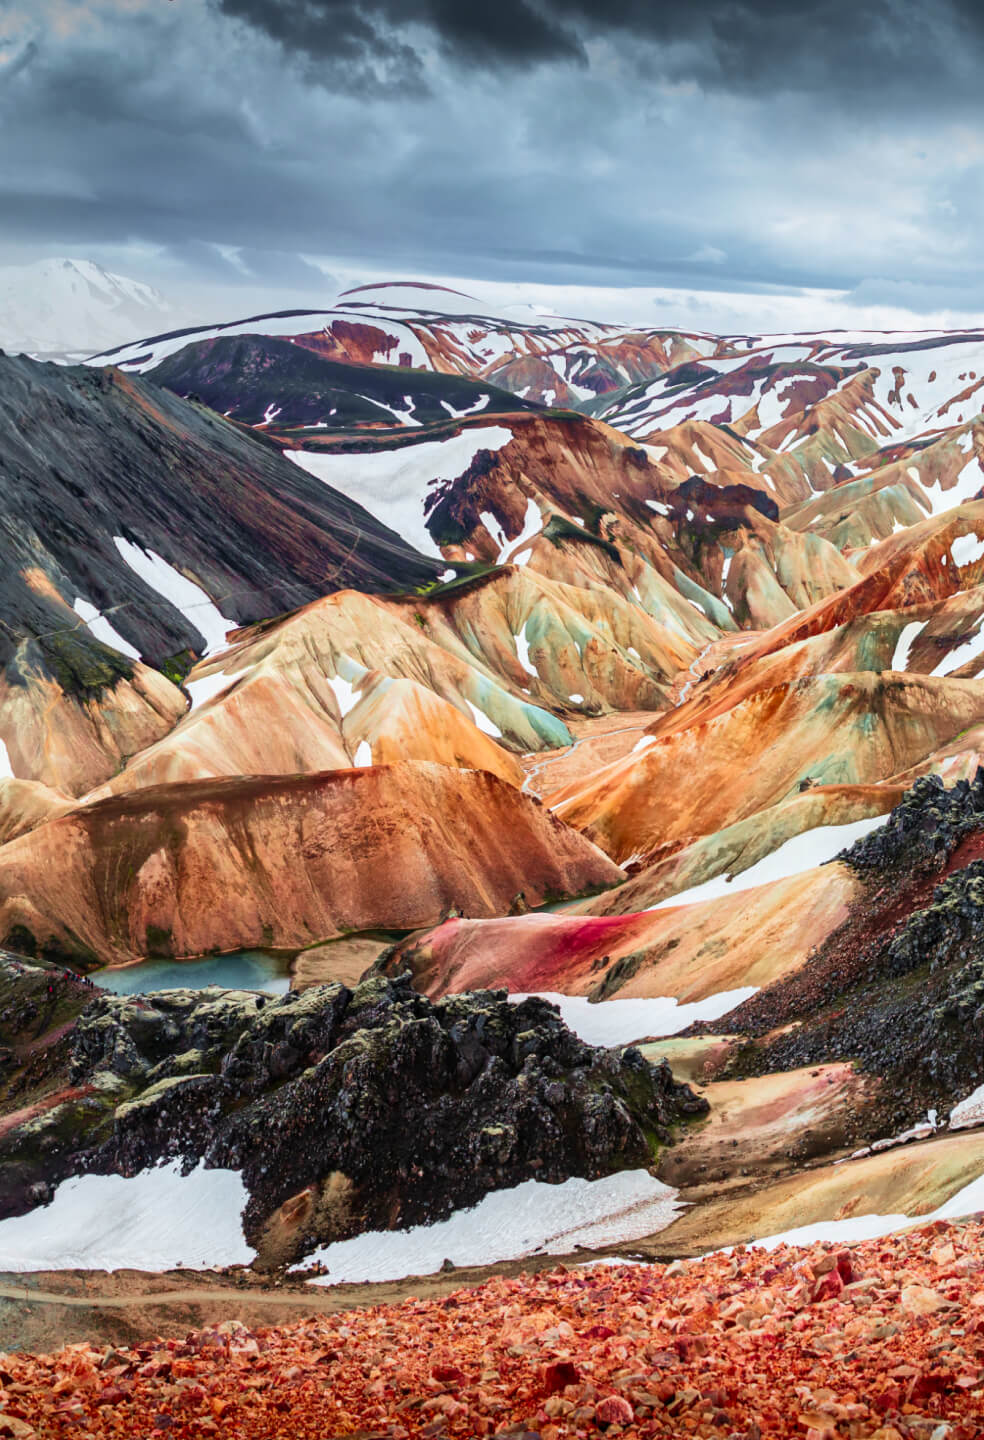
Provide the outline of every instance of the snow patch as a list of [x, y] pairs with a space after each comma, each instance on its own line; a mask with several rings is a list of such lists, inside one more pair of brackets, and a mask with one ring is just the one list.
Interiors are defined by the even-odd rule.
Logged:
[[235, 683], [235, 679], [222, 671], [218, 670], [197, 680], [184, 682], [184, 688], [190, 696], [191, 702], [189, 713], [199, 708], [214, 698], [223, 693]]
[[339, 708], [340, 714], [343, 719], [355, 706], [359, 702], [360, 696], [355, 685], [336, 672], [336, 675], [328, 678], [328, 682], [335, 696]]
[[911, 648], [916, 639], [926, 627], [927, 621], [911, 622], [905, 626], [900, 634], [894, 650], [893, 657], [889, 668], [893, 671], [906, 671]]
[[74, 611], [81, 618], [92, 635], [102, 643], [131, 658], [138, 661], [142, 659], [141, 653], [121, 636], [112, 625], [96, 607], [81, 598], [76, 598], [73, 607]]
[[5, 778], [15, 778], [10, 759], [6, 743], [0, 738], [0, 779]]
[[323, 1285], [391, 1280], [437, 1272], [447, 1258], [458, 1266], [484, 1265], [540, 1253], [564, 1254], [579, 1246], [594, 1248], [635, 1240], [665, 1228], [679, 1211], [676, 1192], [642, 1170], [633, 1170], [591, 1181], [575, 1177], [555, 1186], [532, 1179], [509, 1189], [491, 1192], [472, 1209], [458, 1211], [444, 1221], [403, 1231], [373, 1232], [325, 1247], [310, 1258], [327, 1266], [329, 1274], [312, 1283]]
[[[552, 992], [541, 992], [538, 997], [556, 1004], [566, 1025], [588, 1044], [610, 1048], [625, 1046], [648, 1037], [657, 1039], [675, 1035], [697, 1021], [717, 1020], [757, 993], [758, 987], [751, 986], [719, 993], [696, 1002], [682, 1003], [672, 997], [616, 999], [594, 1003], [583, 997], [570, 996]], [[518, 1003], [529, 997], [523, 993], [509, 994], [509, 1002]]]
[[455, 408], [451, 403], [445, 400], [440, 402], [452, 418], [462, 418], [488, 408], [491, 402], [491, 395], [482, 393], [472, 405], [459, 409]]
[[371, 746], [367, 740], [361, 740], [358, 745], [353, 756], [353, 766], [356, 768], [368, 768], [372, 766], [373, 762], [372, 751]]
[[780, 1245], [810, 1246], [821, 1241], [849, 1244], [882, 1237], [916, 1222], [924, 1226], [936, 1220], [951, 1220], [974, 1214], [984, 1208], [984, 1173], [965, 1186], [950, 1199], [930, 1214], [910, 1217], [904, 1214], [870, 1214], [842, 1220], [822, 1221], [758, 1240], [748, 1241], [749, 1245], [770, 1250]]
[[978, 619], [976, 633], [970, 634], [966, 640], [938, 663], [931, 673], [932, 677], [944, 677], [984, 653], [984, 614]]
[[951, 547], [951, 554], [956, 567], [961, 568], [975, 562], [984, 556], [984, 542], [975, 533], [968, 533], [953, 540]]
[[236, 1171], [198, 1168], [183, 1176], [179, 1160], [162, 1167], [143, 1171], [131, 1177], [84, 1175], [60, 1183], [50, 1204], [0, 1222], [0, 1270], [15, 1272], [73, 1269], [136, 1269], [157, 1272], [183, 1266], [250, 1264], [255, 1256], [243, 1237], [240, 1217], [249, 1195]]
[[202, 636], [206, 645], [205, 654], [209, 655], [225, 647], [227, 631], [237, 627], [237, 622], [224, 616], [202, 588], [179, 572], [155, 552], [145, 550], [120, 536], [114, 536], [114, 543], [123, 560], [144, 582], [153, 591], [173, 605]]
[[984, 1085], [978, 1087], [974, 1091], [951, 1110], [949, 1120], [949, 1129], [954, 1130], [972, 1127], [984, 1122]]
[[960, 473], [954, 485], [945, 490], [937, 483], [921, 482], [930, 504], [932, 515], [938, 515], [949, 509], [971, 500], [984, 483], [984, 476], [979, 465], [971, 461], [966, 464]]
[[515, 637], [517, 656], [526, 673], [535, 678], [539, 678], [538, 672], [531, 662], [528, 635], [529, 621]]
[[657, 910], [695, 903], [737, 893], [786, 878], [823, 864], [860, 838], [885, 823], [885, 815], [836, 826], [818, 826], [792, 837], [747, 869], [731, 878], [723, 873], [699, 885], [692, 887], [647, 908]]
[[[540, 510], [535, 500], [528, 498], [523, 526], [520, 535], [511, 541], [506, 541], [500, 528], [500, 535], [503, 535], [500, 551], [496, 564], [506, 564], [508, 552], [516, 550], [528, 545], [542, 527], [542, 519]], [[513, 562], [519, 564], [524, 562], [517, 560]]]
[[466, 698], [465, 702], [471, 711], [476, 727], [485, 734], [497, 739], [502, 737], [502, 732], [484, 711], [471, 701]]

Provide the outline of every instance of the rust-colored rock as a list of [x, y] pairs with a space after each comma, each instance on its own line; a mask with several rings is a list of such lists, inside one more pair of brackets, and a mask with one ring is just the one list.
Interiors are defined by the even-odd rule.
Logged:
[[183, 956], [256, 947], [296, 950], [350, 931], [382, 929], [406, 930], [435, 923], [450, 910], [479, 915], [506, 913], [520, 890], [532, 904], [617, 883], [622, 874], [602, 853], [539, 804], [489, 773], [404, 763], [310, 776], [240, 778], [161, 787], [100, 801], [49, 822], [0, 850], [0, 930], [9, 939], [65, 950], [85, 960], [119, 964], [149, 954]]

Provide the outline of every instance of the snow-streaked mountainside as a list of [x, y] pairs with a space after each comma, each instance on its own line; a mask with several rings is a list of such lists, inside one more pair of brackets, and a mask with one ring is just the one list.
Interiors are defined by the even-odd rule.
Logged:
[[[462, 291], [398, 281], [345, 292], [332, 306], [131, 338], [73, 368], [0, 360], [0, 515], [12, 560], [0, 592], [0, 945], [18, 954], [0, 973], [0, 1125], [0, 1217], [35, 1209], [80, 1171], [131, 1177], [166, 1159], [223, 1171], [246, 1204], [243, 1235], [267, 1266], [439, 1218], [534, 1179], [596, 1181], [629, 1164], [628, 1190], [655, 1179], [681, 1198], [660, 1216], [659, 1254], [779, 1235], [796, 1226], [937, 1213], [984, 1173], [984, 953], [984, 332], [719, 336], [486, 307]], [[221, 989], [108, 1002], [50, 968], [115, 969], [149, 959], [180, 977], [219, 955]], [[276, 1000], [227, 990], [239, 958], [249, 987], [260, 951], [292, 988]], [[359, 1247], [359, 1276], [391, 1272], [378, 1236]], [[441, 1138], [462, 1136], [481, 1194]], [[586, 1058], [577, 1035], [612, 1044], [617, 1058]], [[387, 1128], [402, 1106], [427, 1124]], [[610, 1088], [581, 1084], [596, 1064]]]
[[136, 333], [148, 333], [174, 324], [176, 308], [153, 287], [106, 270], [87, 259], [55, 258], [18, 266], [0, 266], [0, 348], [11, 354], [24, 353], [57, 359], [72, 357], [80, 359], [98, 349], [119, 343]]
[[489, 381], [526, 399], [546, 404], [567, 404], [658, 375], [677, 363], [717, 351], [713, 337], [670, 329], [640, 329], [536, 313], [526, 304], [493, 312], [479, 299], [440, 287], [395, 283], [346, 291], [327, 309], [296, 310], [260, 315], [204, 328], [185, 327], [98, 353], [91, 363], [113, 363], [134, 371], [150, 371], [191, 342], [240, 335], [287, 337], [330, 360], [433, 371]]

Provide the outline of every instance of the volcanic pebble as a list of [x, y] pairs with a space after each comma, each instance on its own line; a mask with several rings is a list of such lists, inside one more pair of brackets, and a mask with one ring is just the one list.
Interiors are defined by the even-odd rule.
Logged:
[[598, 1436], [688, 1436], [748, 1440], [770, 1437], [974, 1440], [984, 1434], [984, 1226], [977, 1220], [959, 1225], [936, 1224], [848, 1249], [826, 1244], [774, 1250], [737, 1250], [670, 1265], [555, 1270], [493, 1281], [439, 1300], [357, 1311], [254, 1332], [233, 1321], [174, 1340], [112, 1350], [77, 1343], [49, 1356], [0, 1356], [0, 1437], [184, 1437], [210, 1435], [326, 1440], [330, 1437], [477, 1437], [504, 1434], [542, 1440]]

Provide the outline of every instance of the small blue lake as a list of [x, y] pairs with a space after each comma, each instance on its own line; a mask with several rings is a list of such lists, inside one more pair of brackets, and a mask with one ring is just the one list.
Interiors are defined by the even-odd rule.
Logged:
[[260, 952], [245, 951], [195, 960], [182, 961], [153, 959], [122, 969], [106, 969], [90, 974], [94, 983], [114, 993], [124, 995], [167, 989], [202, 989], [212, 985], [227, 989], [257, 990], [275, 994], [285, 994], [290, 986], [286, 962], [278, 961]]

